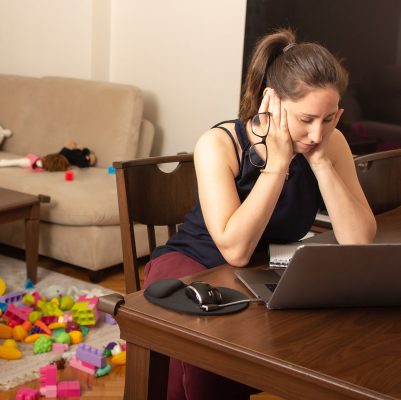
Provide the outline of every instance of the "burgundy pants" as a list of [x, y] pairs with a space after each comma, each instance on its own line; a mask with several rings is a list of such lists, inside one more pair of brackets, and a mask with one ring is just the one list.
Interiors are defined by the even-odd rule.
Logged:
[[[256, 390], [244, 385], [223, 377], [175, 359], [170, 359], [167, 400], [249, 400], [250, 395], [257, 392]], [[180, 278], [206, 269], [205, 267], [191, 258], [178, 252], [172, 252], [163, 255], [153, 260], [149, 261], [145, 267], [145, 287], [160, 279], [171, 278]]]

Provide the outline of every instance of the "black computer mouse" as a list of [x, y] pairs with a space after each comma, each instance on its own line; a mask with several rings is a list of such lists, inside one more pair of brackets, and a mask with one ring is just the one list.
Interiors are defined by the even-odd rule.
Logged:
[[209, 284], [205, 282], [200, 281], [196, 281], [186, 286], [185, 291], [186, 296], [200, 306], [210, 304], [222, 304], [222, 295], [219, 289], [214, 287]]
[[148, 295], [157, 298], [163, 298], [168, 296], [185, 286], [183, 282], [177, 279], [161, 279], [149, 285], [145, 291]]

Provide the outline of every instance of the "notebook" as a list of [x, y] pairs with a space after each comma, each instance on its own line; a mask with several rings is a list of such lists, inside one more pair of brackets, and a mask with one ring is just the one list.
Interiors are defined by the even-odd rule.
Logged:
[[282, 270], [259, 268], [246, 268], [240, 269], [234, 273], [254, 295], [262, 300], [269, 309], [323, 308], [332, 307], [362, 307], [385, 306], [401, 306], [401, 244], [385, 244], [353, 245], [325, 244], [302, 244], [298, 247], [287, 268]]

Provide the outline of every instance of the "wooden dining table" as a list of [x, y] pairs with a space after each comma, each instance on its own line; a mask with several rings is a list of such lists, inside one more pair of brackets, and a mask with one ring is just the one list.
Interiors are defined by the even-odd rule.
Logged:
[[[252, 304], [241, 312], [221, 316], [185, 314], [166, 309], [151, 303], [145, 298], [142, 290], [125, 296], [114, 298], [115, 315], [121, 331], [121, 337], [127, 341], [127, 358], [125, 400], [166, 399], [166, 394], [169, 357], [173, 357], [256, 388], [290, 400], [330, 400], [373, 399], [379, 400], [401, 399], [401, 307], [288, 310], [269, 310], [262, 304]], [[188, 283], [194, 280], [203, 280], [213, 285], [233, 288], [251, 297], [251, 293], [236, 279], [233, 266], [225, 265], [182, 279]]]

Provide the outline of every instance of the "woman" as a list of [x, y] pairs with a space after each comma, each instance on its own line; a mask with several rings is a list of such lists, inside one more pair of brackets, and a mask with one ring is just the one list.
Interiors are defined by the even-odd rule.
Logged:
[[[329, 214], [337, 241], [344, 244], [373, 242], [376, 230], [375, 220], [358, 181], [351, 152], [344, 137], [336, 127], [343, 110], [339, 108], [339, 100], [346, 88], [348, 79], [346, 71], [328, 50], [317, 44], [296, 42], [295, 34], [289, 29], [283, 29], [264, 37], [256, 47], [248, 70], [238, 119], [221, 123], [204, 133], [197, 142], [194, 155], [198, 185], [199, 201], [177, 233], [167, 244], [156, 249], [145, 269], [145, 286], [161, 278], [180, 277], [225, 263], [238, 267], [245, 267], [257, 249], [267, 250], [269, 241], [289, 242], [301, 239], [309, 230], [323, 201]], [[173, 359], [170, 364], [169, 399], [247, 399], [252, 390], [244, 386]]]

